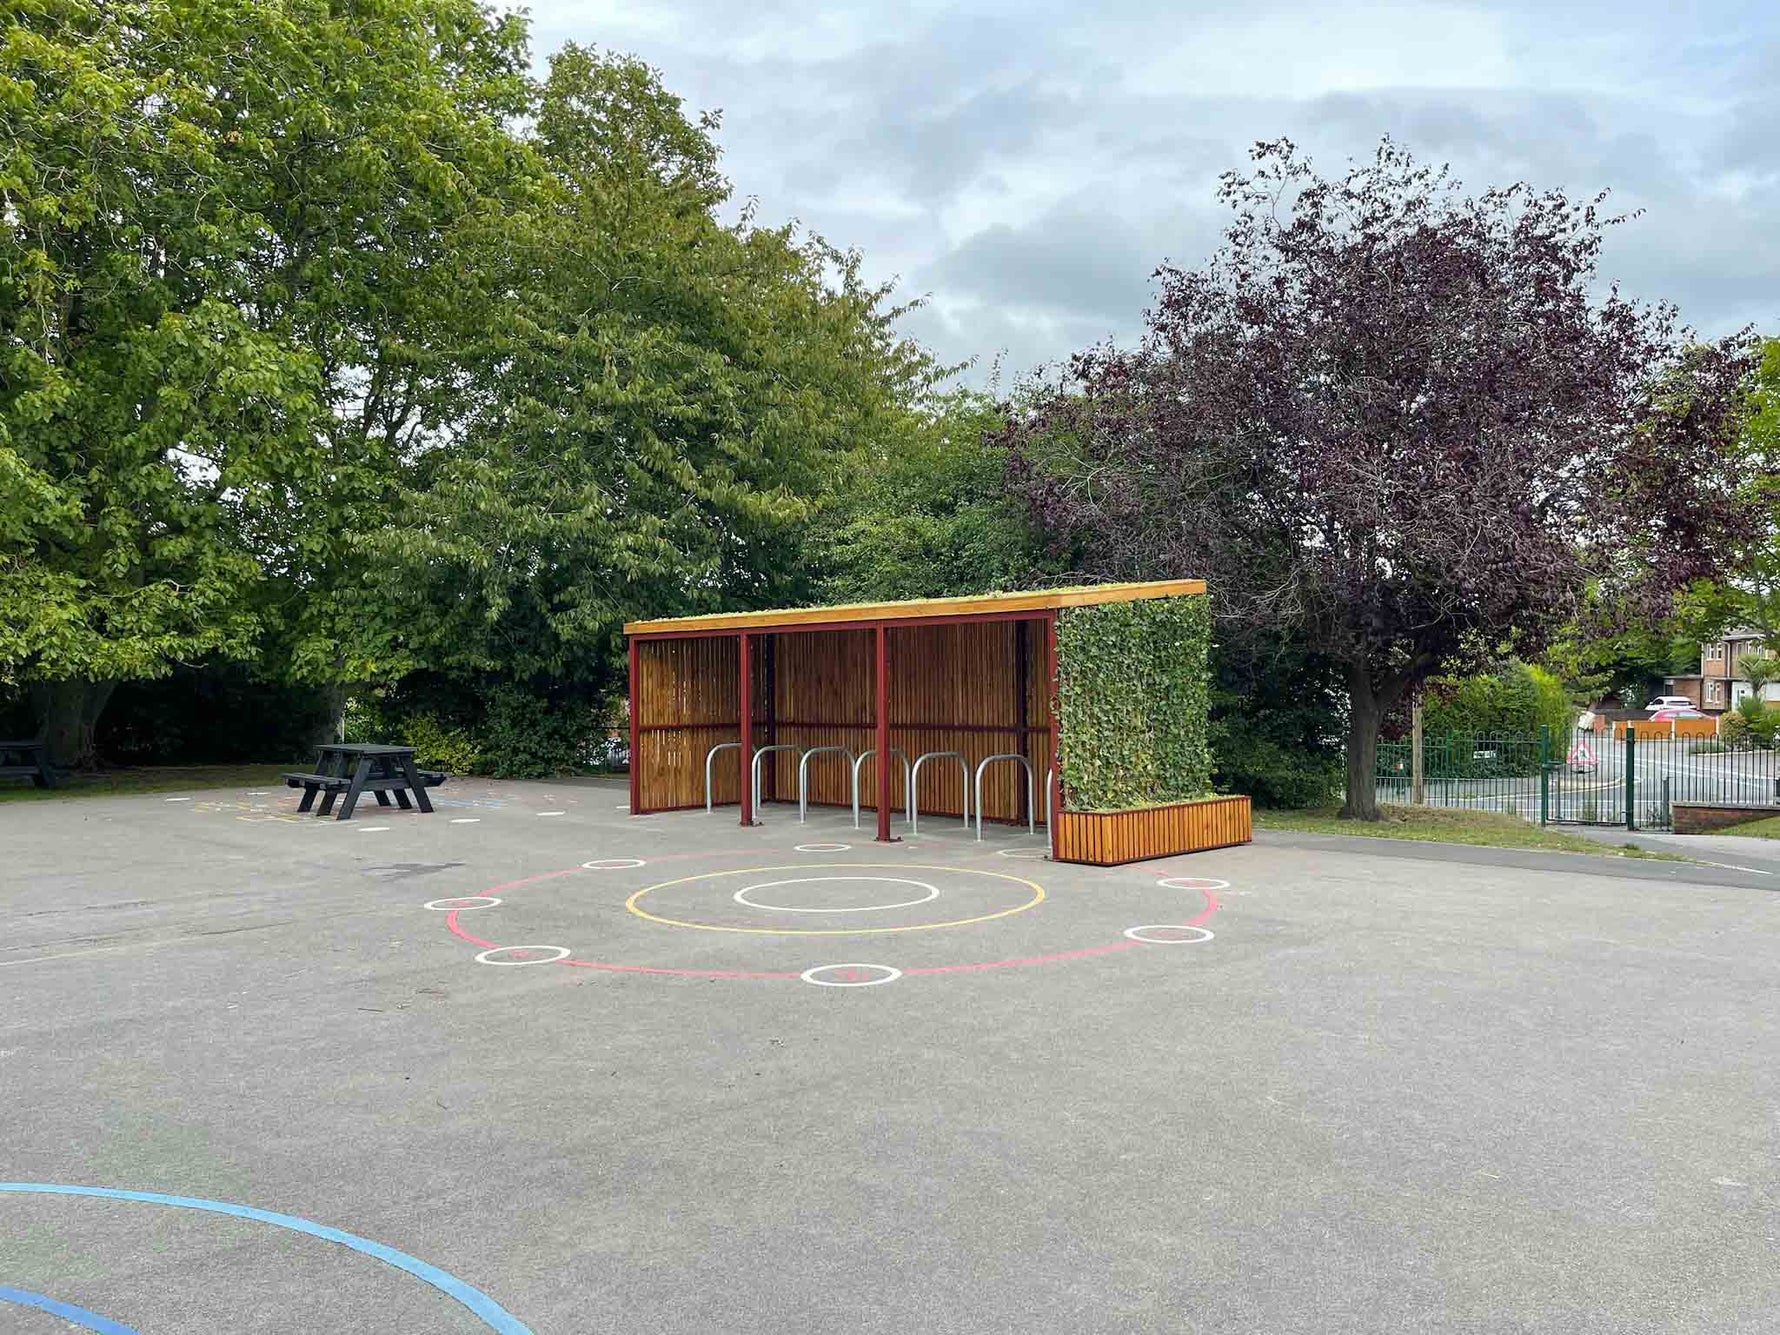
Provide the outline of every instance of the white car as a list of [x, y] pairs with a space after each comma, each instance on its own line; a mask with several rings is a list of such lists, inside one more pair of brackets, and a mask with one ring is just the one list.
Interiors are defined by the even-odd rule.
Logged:
[[1661, 710], [1672, 709], [1693, 709], [1698, 708], [1690, 698], [1679, 696], [1658, 696], [1645, 707], [1647, 712], [1653, 713]]

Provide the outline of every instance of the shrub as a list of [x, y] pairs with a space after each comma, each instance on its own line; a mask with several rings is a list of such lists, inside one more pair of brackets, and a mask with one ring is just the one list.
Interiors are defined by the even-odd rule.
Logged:
[[1555, 741], [1567, 737], [1576, 713], [1560, 680], [1543, 669], [1514, 661], [1494, 672], [1459, 678], [1438, 678], [1429, 682], [1424, 698], [1424, 732], [1429, 736], [1464, 734], [1476, 738], [1536, 737], [1541, 726], [1548, 727]]
[[1295, 747], [1289, 747], [1259, 735], [1246, 719], [1238, 718], [1214, 724], [1211, 739], [1214, 787], [1218, 792], [1247, 794], [1258, 807], [1287, 809], [1321, 807], [1334, 801], [1345, 779], [1340, 759]]
[[1688, 755], [1705, 755], [1722, 754], [1732, 749], [1721, 740], [1714, 738], [1709, 738], [1698, 742], [1688, 748]]
[[417, 764], [458, 774], [475, 773], [481, 768], [480, 748], [475, 738], [462, 729], [442, 725], [432, 714], [418, 714], [403, 720], [397, 731], [402, 744], [415, 747]]
[[491, 774], [505, 778], [542, 777], [587, 766], [606, 736], [605, 719], [599, 710], [578, 700], [556, 701], [513, 685], [496, 687], [489, 698], [482, 745], [482, 759]]
[[1739, 711], [1734, 711], [1721, 718], [1718, 741], [1727, 750], [1739, 751], [1753, 749], [1755, 742], [1754, 730], [1747, 716]]

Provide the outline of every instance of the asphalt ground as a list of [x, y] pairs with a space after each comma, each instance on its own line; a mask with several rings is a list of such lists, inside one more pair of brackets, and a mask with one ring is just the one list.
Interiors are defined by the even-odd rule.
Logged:
[[982, 845], [942, 819], [885, 848], [842, 816], [769, 807], [753, 831], [726, 812], [628, 818], [615, 785], [451, 783], [433, 816], [363, 807], [351, 823], [297, 816], [285, 790], [0, 804], [0, 1330], [175, 1332], [993, 1332], [1770, 1331], [1780, 1327], [1779, 902], [1763, 875], [1715, 868], [1303, 836], [1111, 871], [1048, 864], [1025, 832], [991, 829]]

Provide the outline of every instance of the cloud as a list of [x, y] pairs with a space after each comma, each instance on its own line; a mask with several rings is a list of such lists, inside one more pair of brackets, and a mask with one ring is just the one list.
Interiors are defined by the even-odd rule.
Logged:
[[1447, 161], [1472, 188], [1522, 179], [1580, 196], [1611, 187], [1615, 207], [1643, 214], [1611, 235], [1602, 269], [1635, 296], [1678, 301], [1688, 321], [1713, 334], [1753, 321], [1780, 332], [1780, 7], [1767, 0], [1729, 0], [1697, 18], [1662, 0], [1447, 0], [1443, 3], [1298, 0], [1201, 0], [1187, 12], [1164, 12], [1147, 0], [970, 0], [886, 6], [861, 0], [656, 0], [649, 7], [609, 0], [533, 0], [535, 43], [541, 54], [570, 38], [641, 55], [695, 108], [722, 107], [726, 171], [767, 221], [796, 217], [836, 243], [864, 249], [869, 276], [932, 298], [904, 323], [948, 362], [976, 358], [979, 381], [1001, 352], [1007, 379], [1105, 338], [1134, 339], [1151, 295], [1149, 276], [1165, 258], [1192, 267], [1215, 247], [1224, 218], [1214, 194], [1219, 171], [1244, 167], [1250, 143], [1289, 134], [1328, 171], [1369, 155], [1386, 132], [1425, 160]]

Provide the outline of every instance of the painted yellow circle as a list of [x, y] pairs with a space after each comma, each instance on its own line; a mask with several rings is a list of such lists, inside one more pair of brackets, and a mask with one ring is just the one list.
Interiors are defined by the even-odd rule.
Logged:
[[[1045, 890], [1035, 882], [1000, 872], [927, 864], [816, 864], [804, 863], [725, 870], [650, 885], [636, 891], [626, 900], [625, 907], [632, 913], [647, 920], [667, 925], [722, 932], [769, 935], [851, 936], [897, 933], [959, 927], [993, 920], [1031, 909], [1045, 899]], [[812, 869], [896, 869], [933, 870], [999, 879], [1030, 888], [1030, 899], [1012, 907], [969, 918], [897, 927], [850, 929], [789, 929], [740, 927], [679, 920], [654, 914], [641, 907], [639, 902], [646, 894], [676, 886], [725, 877], [783, 870], [805, 870]]]

